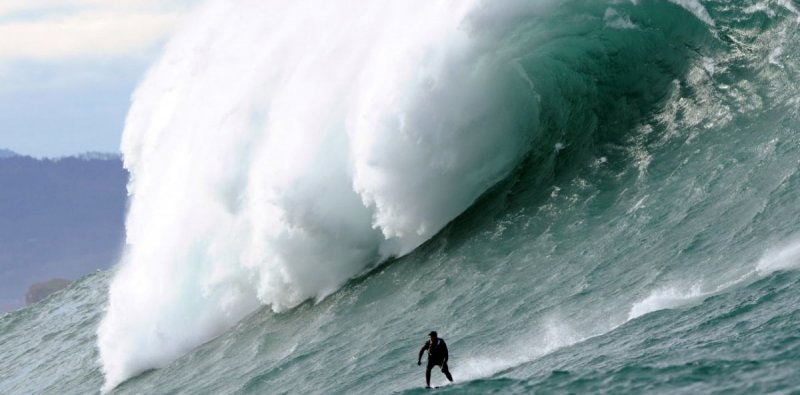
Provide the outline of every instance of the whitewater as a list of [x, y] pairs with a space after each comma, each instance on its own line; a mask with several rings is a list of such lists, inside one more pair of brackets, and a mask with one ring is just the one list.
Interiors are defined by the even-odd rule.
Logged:
[[[168, 43], [135, 92], [123, 134], [122, 149], [130, 175], [125, 252], [113, 270], [88, 276], [39, 304], [0, 317], [0, 393], [228, 393], [423, 393], [424, 371], [414, 360], [429, 331], [436, 330], [448, 341], [454, 383], [438, 390], [455, 393], [609, 392], [630, 393], [742, 393], [787, 392], [800, 390], [800, 231], [800, 89], [800, 13], [794, 1], [606, 0], [564, 1], [386, 0], [207, 1]], [[444, 385], [444, 376], [435, 370], [434, 383]]]

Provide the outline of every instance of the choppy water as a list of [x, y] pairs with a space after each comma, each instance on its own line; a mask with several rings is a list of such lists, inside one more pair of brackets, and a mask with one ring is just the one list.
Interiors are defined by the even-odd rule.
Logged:
[[[0, 393], [97, 393], [104, 384], [115, 393], [423, 393], [424, 373], [414, 359], [428, 331], [435, 329], [448, 341], [455, 384], [439, 388], [441, 393], [747, 393], [790, 392], [800, 389], [800, 235], [797, 231], [800, 181], [799, 12], [792, 1], [644, 1], [486, 2], [376, 3], [360, 11], [302, 1], [295, 5], [210, 3], [176, 38], [138, 91], [125, 134], [126, 164], [132, 171], [133, 204], [128, 217], [129, 252], [117, 272], [92, 275], [37, 305], [0, 318]], [[434, 385], [446, 384], [443, 375], [434, 370]], [[375, 40], [352, 41], [372, 32]]]

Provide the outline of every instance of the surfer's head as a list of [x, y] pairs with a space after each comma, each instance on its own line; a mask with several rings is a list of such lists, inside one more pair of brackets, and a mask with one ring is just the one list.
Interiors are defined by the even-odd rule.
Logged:
[[438, 336], [436, 331], [431, 331], [429, 334], [430, 339], [433, 340], [437, 339]]

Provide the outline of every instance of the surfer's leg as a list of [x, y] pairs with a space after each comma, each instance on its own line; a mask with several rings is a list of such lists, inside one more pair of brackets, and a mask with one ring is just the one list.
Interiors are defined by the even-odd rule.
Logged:
[[445, 375], [447, 379], [451, 382], [453, 382], [453, 379], [451, 374], [448, 368], [447, 363], [444, 363], [442, 366], [442, 371]]
[[430, 383], [431, 371], [434, 365], [430, 364], [427, 364], [426, 373], [426, 386], [429, 387], [430, 387]]

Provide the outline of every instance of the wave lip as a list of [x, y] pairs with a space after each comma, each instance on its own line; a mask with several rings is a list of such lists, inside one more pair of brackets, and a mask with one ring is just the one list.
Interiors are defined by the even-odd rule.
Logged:
[[762, 276], [766, 276], [781, 270], [796, 270], [800, 269], [800, 241], [794, 241], [783, 246], [765, 252], [756, 265], [757, 272]]
[[715, 24], [705, 7], [701, 4], [699, 0], [668, 0], [671, 2], [685, 9], [690, 12], [705, 23], [713, 27]]
[[765, 251], [759, 260], [755, 263], [753, 268], [728, 281], [711, 286], [703, 286], [696, 284], [686, 287], [677, 286], [665, 287], [654, 290], [645, 298], [633, 304], [628, 315], [628, 321], [659, 310], [674, 309], [702, 302], [707, 298], [725, 291], [731, 288], [746, 285], [779, 271], [792, 271], [800, 269], [800, 242], [794, 240], [771, 248]]
[[711, 293], [701, 291], [699, 287], [694, 286], [688, 289], [666, 288], [654, 291], [647, 297], [640, 301], [633, 304], [628, 315], [628, 321], [656, 311], [667, 309], [673, 309], [685, 306], [694, 303], [700, 302], [710, 295]]

